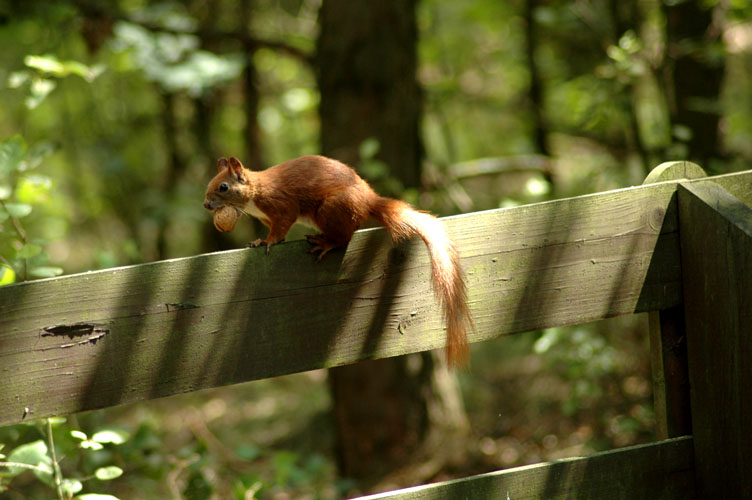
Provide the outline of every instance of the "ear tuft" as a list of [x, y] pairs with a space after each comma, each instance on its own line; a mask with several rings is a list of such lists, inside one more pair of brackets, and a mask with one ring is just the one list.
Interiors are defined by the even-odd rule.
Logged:
[[228, 162], [227, 158], [223, 157], [222, 157], [218, 159], [217, 164], [218, 171], [221, 171], [227, 168], [228, 168]]
[[240, 161], [235, 157], [230, 157], [229, 162], [229, 166], [237, 179], [239, 181], [242, 183], [244, 181], [243, 172], [244, 167]]

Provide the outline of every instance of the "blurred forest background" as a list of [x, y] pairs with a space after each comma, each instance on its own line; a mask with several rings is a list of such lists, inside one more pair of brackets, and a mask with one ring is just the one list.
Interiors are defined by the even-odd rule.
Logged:
[[[663, 161], [689, 159], [713, 174], [749, 168], [752, 157], [752, 4], [747, 0], [396, 0], [387, 3], [362, 0], [94, 0], [24, 1], [0, 0], [0, 279], [2, 284], [244, 246], [261, 228], [247, 221], [229, 235], [216, 233], [201, 201], [218, 156], [239, 156], [249, 168], [260, 169], [303, 154], [325, 153], [349, 162], [380, 191], [441, 215], [504, 207], [640, 184], [650, 169]], [[86, 476], [103, 463], [116, 463], [125, 473], [109, 482], [87, 481], [87, 490], [129, 498], [329, 499], [602, 450], [651, 440], [655, 436], [645, 317], [628, 317], [595, 324], [536, 332], [474, 345], [470, 370], [444, 380], [431, 369], [431, 386], [451, 411], [451, 447], [443, 440], [444, 456], [437, 460], [426, 421], [404, 425], [421, 429], [399, 439], [426, 452], [404, 459], [359, 471], [342, 445], [338, 399], [348, 399], [335, 373], [313, 372], [73, 416], [55, 424], [56, 442], [70, 476]], [[11, 499], [52, 497], [53, 491], [30, 472], [0, 472], [0, 496]], [[32, 424], [1, 429], [2, 454], [39, 439], [39, 426]], [[83, 448], [79, 431], [91, 434], [102, 429], [116, 429], [124, 442], [107, 441], [101, 450]], [[434, 361], [418, 355], [395, 368], [396, 380], [413, 379]], [[434, 400], [406, 386], [423, 404], [427, 416]]]

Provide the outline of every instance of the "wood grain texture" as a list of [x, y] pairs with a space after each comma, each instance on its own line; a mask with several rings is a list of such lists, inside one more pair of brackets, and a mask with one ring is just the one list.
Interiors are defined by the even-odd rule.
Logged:
[[[686, 350], [686, 337], [683, 304], [672, 308], [648, 312], [649, 326], [654, 407], [657, 438], [664, 439], [691, 434], [691, 415]], [[652, 170], [643, 183], [648, 184], [674, 180], [703, 178], [707, 175], [700, 166], [694, 163], [685, 161], [674, 161], [661, 164]]]
[[[444, 343], [443, 320], [431, 291], [428, 253], [420, 240], [393, 247], [383, 229], [359, 231], [345, 251], [333, 252], [317, 264], [303, 241], [273, 246], [270, 256], [257, 249], [231, 251], [37, 281], [0, 288], [0, 425], [19, 422], [28, 407], [32, 418], [64, 414], [318, 368], [442, 347]], [[514, 208], [445, 218], [463, 257], [476, 329], [471, 335], [471, 342], [523, 331], [589, 321], [622, 314], [670, 308], [681, 303], [681, 273], [678, 250], [679, 239], [675, 202], [675, 181]], [[749, 172], [719, 182], [751, 184]]]
[[752, 498], [752, 482], [748, 479], [752, 464], [752, 331], [752, 209], [716, 183], [705, 182], [679, 185], [679, 198], [687, 344], [698, 494], [698, 498]]
[[695, 498], [693, 480], [692, 438], [683, 437], [670, 440], [601, 453], [588, 457], [567, 459], [495, 472], [451, 481], [363, 497], [358, 500], [455, 500], [460, 499], [559, 500], [597, 499], [620, 500], [648, 499], [655, 500], [689, 500]]
[[683, 179], [693, 179], [706, 177], [706, 173], [700, 166], [695, 163], [687, 161], [671, 161], [660, 164], [651, 171], [642, 184], [650, 184], [660, 182]]

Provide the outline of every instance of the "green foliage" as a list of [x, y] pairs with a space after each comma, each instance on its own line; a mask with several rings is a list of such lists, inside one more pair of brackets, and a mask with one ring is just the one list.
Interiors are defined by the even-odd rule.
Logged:
[[572, 328], [555, 328], [546, 330], [533, 346], [534, 351], [539, 354], [546, 354], [546, 361], [550, 369], [558, 371], [563, 378], [573, 383], [573, 389], [562, 405], [562, 410], [565, 415], [572, 416], [580, 409], [587, 406], [602, 396], [601, 379], [616, 372], [616, 365], [618, 361], [618, 353], [607, 342], [605, 337], [586, 327], [576, 327]]
[[[130, 67], [143, 71], [147, 78], [158, 83], [161, 87], [170, 92], [186, 91], [191, 95], [199, 95], [219, 85], [236, 80], [243, 69], [242, 57], [238, 54], [220, 55], [199, 49], [199, 39], [189, 34], [155, 33], [133, 23], [121, 22], [115, 26], [115, 38], [113, 42], [116, 51], [131, 55], [128, 61], [121, 57], [119, 62], [121, 70]], [[189, 19], [175, 15], [167, 20], [173, 20], [172, 24], [184, 24], [174, 20]]]
[[[265, 166], [302, 154], [318, 152], [318, 94], [311, 59], [300, 55], [315, 53], [319, 1], [254, 1], [248, 27], [241, 25], [240, 2], [193, 2], [117, 0], [91, 3], [95, 10], [80, 9], [81, 2], [7, 2], [0, 5], [0, 83], [0, 171], [0, 285], [46, 276], [204, 252], [211, 241], [209, 218], [200, 204], [217, 155], [248, 155], [246, 137], [251, 129], [258, 133]], [[420, 79], [424, 92], [423, 138], [431, 186], [419, 193], [403, 193], [422, 208], [445, 213], [496, 207], [641, 183], [649, 163], [686, 157], [694, 132], [685, 124], [672, 122], [669, 57], [677, 51], [694, 51], [698, 57], [727, 65], [724, 92], [715, 102], [693, 102], [721, 113], [725, 168], [748, 168], [752, 155], [752, 69], [748, 29], [752, 12], [749, 1], [705, 2], [723, 10], [716, 27], [724, 32], [724, 43], [667, 46], [663, 2], [599, 2], [555, 0], [537, 4], [529, 19], [522, 2], [425, 0], [418, 3]], [[222, 397], [239, 411], [226, 411], [214, 431], [227, 450], [171, 419], [178, 403], [168, 401], [162, 409], [132, 409], [116, 423], [128, 426], [130, 437], [110, 428], [119, 417], [95, 413], [80, 418], [97, 424], [54, 427], [54, 439], [66, 469], [62, 489], [84, 500], [111, 499], [105, 492], [80, 494], [84, 485], [98, 490], [100, 476], [113, 485], [154, 492], [153, 498], [168, 497], [171, 487], [192, 498], [342, 497], [352, 485], [335, 478], [333, 458], [281, 438], [270, 444], [259, 436], [294, 422], [307, 431], [316, 415], [281, 405], [268, 421], [247, 410], [248, 401], [267, 401], [272, 395], [301, 400], [323, 388], [307, 379], [295, 397], [285, 393], [284, 381], [246, 397], [230, 392]], [[498, 351], [486, 359], [467, 393], [484, 392], [485, 381], [502, 379], [511, 390], [492, 386], [493, 404], [470, 404], [472, 420], [492, 442], [517, 439], [514, 458], [501, 460], [504, 467], [546, 456], [551, 442], [565, 448], [595, 442], [600, 446], [634, 443], [650, 431], [649, 391], [628, 354], [642, 348], [639, 337], [619, 346], [615, 337], [590, 326], [546, 331], [534, 340], [520, 339], [514, 358], [500, 364]], [[32, 467], [0, 468], [0, 484], [37, 484], [49, 497], [49, 479], [54, 472], [45, 433], [34, 426], [17, 426], [0, 432], [6, 460]], [[525, 28], [532, 21], [539, 30], [533, 53], [542, 87], [540, 108], [553, 178], [525, 162], [542, 154], [534, 139], [534, 108]], [[380, 144], [372, 137], [359, 145], [360, 168], [366, 177], [400, 192], [376, 157]], [[485, 158], [518, 159], [513, 168], [456, 181], [449, 166]], [[513, 401], [543, 377], [556, 393], [538, 392], [511, 417]], [[254, 91], [258, 93], [256, 123], [246, 112], [248, 63], [254, 66]], [[245, 31], [262, 42], [249, 55], [237, 35]], [[223, 246], [241, 246], [250, 236], [239, 228]], [[545, 364], [545, 375], [504, 368]], [[610, 413], [597, 406], [604, 400], [626, 404]], [[249, 425], [265, 427], [247, 439]], [[129, 470], [121, 478], [112, 463]], [[529, 423], [538, 418], [543, 435]], [[287, 427], [279, 435], [294, 435]]]
[[24, 59], [24, 64], [30, 69], [12, 72], [9, 76], [7, 84], [11, 88], [17, 88], [26, 87], [26, 94], [25, 103], [28, 109], [33, 109], [40, 105], [45, 99], [57, 86], [57, 82], [53, 78], [64, 78], [70, 75], [77, 75], [89, 82], [97, 78], [104, 70], [104, 66], [100, 65], [90, 67], [78, 61], [60, 61], [53, 55], [38, 56], [34, 55], [27, 55]]
[[[9, 284], [19, 279], [40, 278], [56, 276], [62, 273], [62, 268], [47, 265], [49, 257], [42, 247], [47, 243], [45, 239], [31, 236], [28, 230], [36, 222], [31, 217], [35, 209], [43, 208], [49, 203], [52, 184], [51, 178], [33, 171], [50, 151], [45, 147], [29, 149], [21, 136], [15, 135], [0, 142], [0, 284]], [[29, 220], [32, 225], [27, 226]]]
[[[56, 491], [59, 500], [73, 499], [78, 500], [118, 500], [115, 496], [92, 493], [79, 494], [84, 488], [84, 483], [95, 479], [100, 482], [112, 481], [124, 473], [120, 467], [112, 465], [104, 466], [93, 466], [97, 461], [86, 460], [85, 453], [95, 453], [104, 449], [105, 444], [112, 446], [125, 443], [129, 437], [124, 431], [108, 429], [97, 432], [90, 440], [85, 433], [78, 430], [66, 431], [68, 427], [65, 420], [59, 418], [25, 424], [17, 427], [27, 427], [35, 429], [43, 438], [18, 445], [5, 457], [0, 455], [0, 492], [7, 490], [15, 483], [14, 479], [30, 471], [40, 483], [47, 486], [48, 490]], [[63, 449], [70, 463], [82, 464], [79, 470], [68, 471], [69, 476], [64, 476], [60, 466], [55, 459]], [[52, 447], [57, 448], [57, 453], [53, 452]], [[1, 443], [0, 450], [5, 446]]]

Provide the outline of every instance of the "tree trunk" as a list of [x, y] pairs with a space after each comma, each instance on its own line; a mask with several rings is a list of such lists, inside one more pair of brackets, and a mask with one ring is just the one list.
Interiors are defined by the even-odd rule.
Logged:
[[[538, 31], [535, 19], [535, 8], [537, 4], [536, 0], [524, 0], [523, 10], [525, 22], [525, 57], [530, 79], [528, 90], [528, 96], [532, 121], [532, 138], [536, 153], [546, 156], [550, 156], [551, 152], [547, 142], [548, 128], [544, 115], [544, 106], [543, 83], [535, 56], [538, 43]], [[543, 170], [544, 179], [550, 184], [552, 198], [555, 189], [554, 178], [549, 164]]]
[[[261, 150], [260, 132], [258, 122], [259, 95], [256, 78], [256, 69], [253, 58], [257, 47], [249, 39], [244, 40], [243, 47], [246, 65], [244, 70], [243, 79], [246, 124], [245, 131], [245, 155], [244, 162], [246, 166], [252, 170], [261, 170], [265, 167]], [[251, 36], [251, 13], [255, 3], [251, 0], [241, 0], [240, 5], [239, 16], [241, 33]]]
[[166, 170], [164, 175], [162, 192], [164, 202], [161, 212], [157, 216], [157, 222], [158, 226], [156, 244], [156, 260], [162, 260], [168, 257], [168, 234], [170, 220], [168, 214], [175, 195], [176, 188], [182, 168], [178, 147], [177, 132], [178, 125], [175, 115], [175, 106], [176, 94], [166, 91], [161, 91], [163, 107], [162, 112], [162, 120], [167, 158]]
[[712, 8], [704, 6], [703, 2], [687, 1], [664, 6], [667, 24], [668, 79], [671, 92], [671, 116], [673, 125], [686, 127], [691, 134], [686, 141], [689, 159], [707, 167], [710, 159], [721, 157], [719, 135], [720, 106], [719, 99], [724, 70], [724, 63], [721, 57], [713, 58], [711, 47], [712, 43], [721, 43], [721, 29], [714, 24]]
[[402, 181], [405, 187], [418, 187], [421, 182], [422, 149], [419, 130], [419, 118], [421, 111], [421, 93], [415, 77], [417, 62], [416, 45], [417, 35], [415, 0], [397, 0], [386, 2], [374, 2], [366, 0], [325, 0], [320, 9], [319, 18], [321, 33], [318, 39], [316, 61], [321, 99], [319, 110], [321, 121], [321, 141], [323, 152], [355, 167], [359, 159], [359, 146], [365, 139], [376, 138], [380, 147], [377, 157], [388, 165], [391, 176]]
[[[365, 0], [323, 0], [320, 12], [320, 33], [316, 63], [321, 100], [320, 108], [322, 152], [357, 167], [359, 145], [367, 138], [376, 138], [381, 146], [378, 157], [389, 165], [391, 174], [408, 186], [419, 186], [420, 180], [421, 146], [419, 136], [420, 93], [416, 78], [416, 48], [415, 1], [372, 2]], [[468, 430], [454, 377], [446, 384], [446, 369], [437, 372], [431, 352], [418, 355], [374, 361], [332, 369], [328, 373], [336, 423], [338, 464], [342, 475], [356, 480], [366, 490], [385, 488], [428, 479], [437, 473], [457, 448], [446, 441]]]

